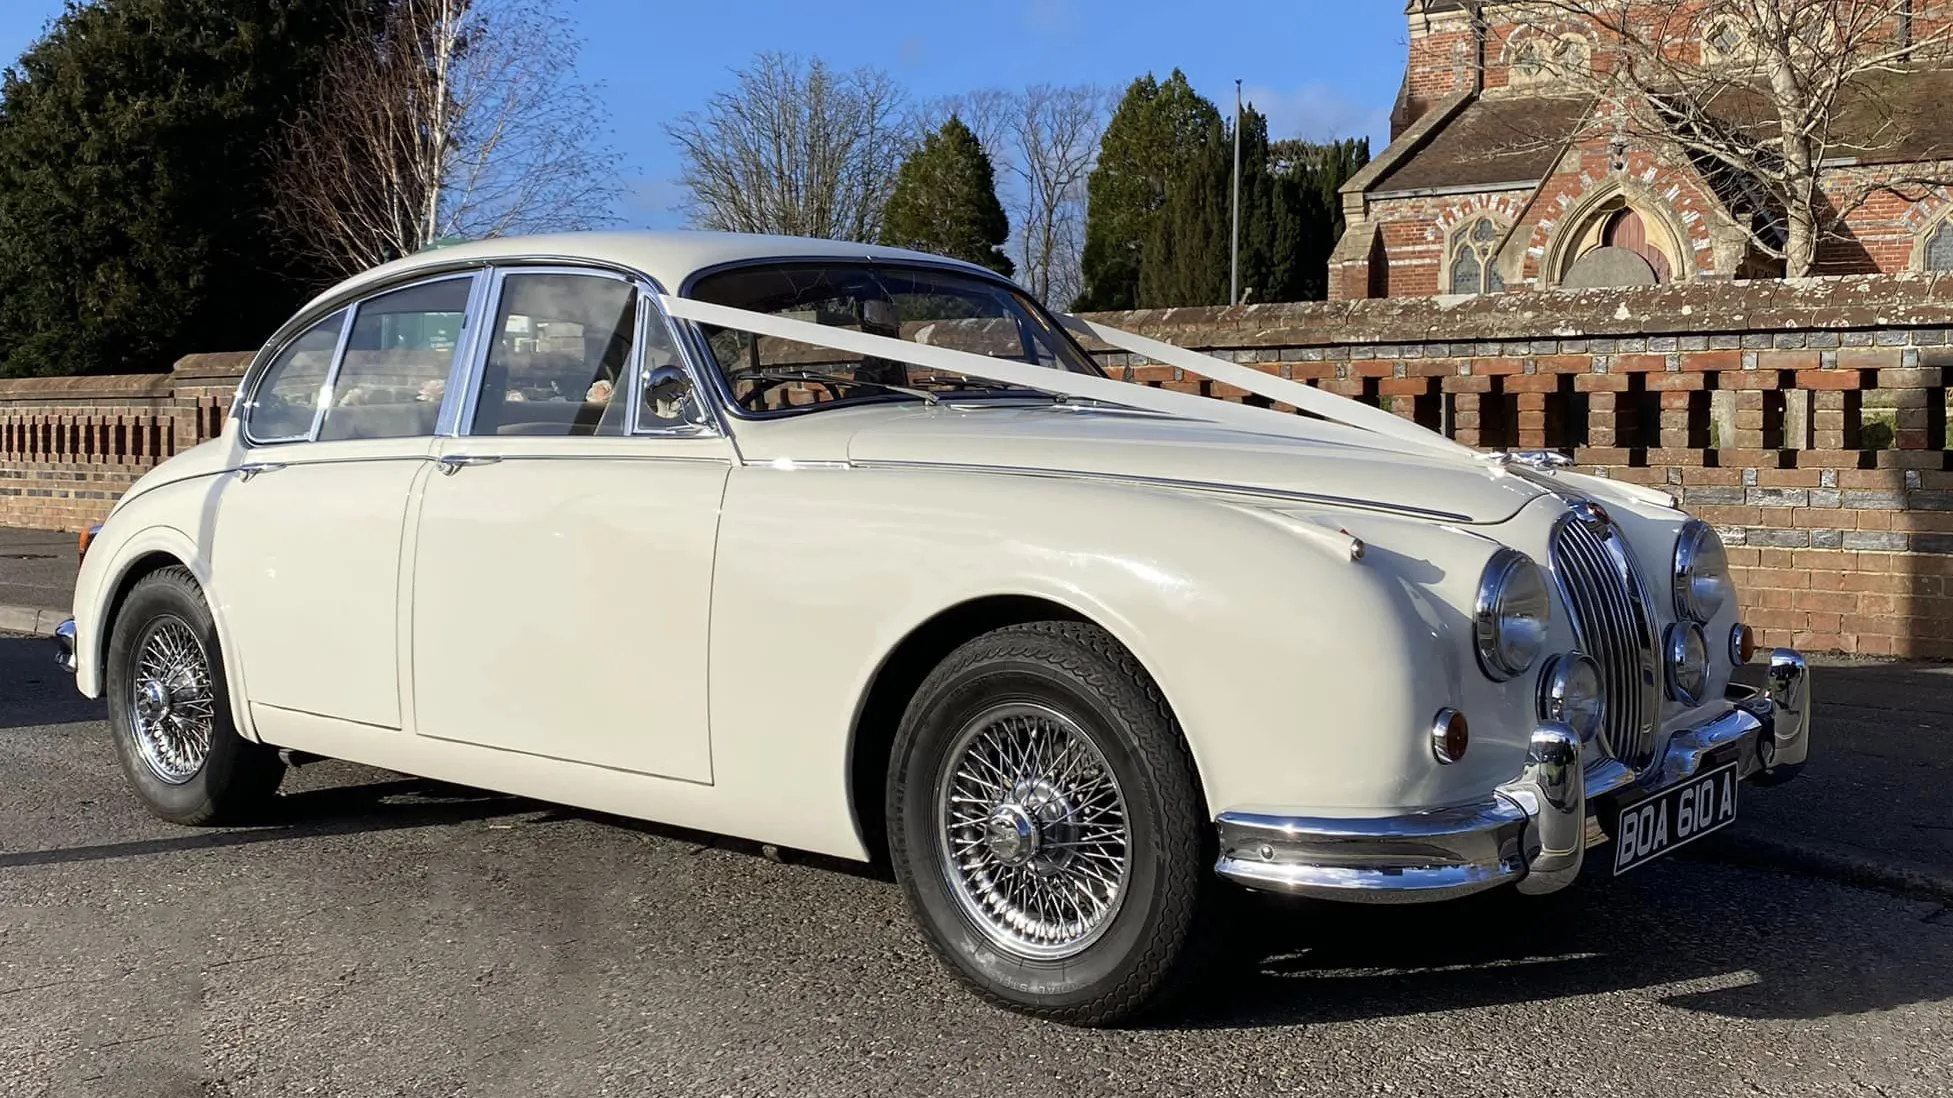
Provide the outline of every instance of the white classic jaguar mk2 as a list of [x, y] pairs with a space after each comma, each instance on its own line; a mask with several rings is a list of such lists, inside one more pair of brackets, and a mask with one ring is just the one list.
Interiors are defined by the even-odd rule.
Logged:
[[[1584, 867], [1621, 873], [1730, 822], [1740, 781], [1788, 778], [1808, 754], [1808, 673], [1796, 652], [1775, 651], [1761, 694], [1729, 681], [1751, 654], [1718, 536], [1661, 493], [1573, 473], [1550, 454], [1479, 455], [1374, 408], [1243, 367], [1048, 312], [1013, 284], [977, 267], [909, 252], [838, 242], [699, 234], [615, 234], [516, 239], [448, 248], [387, 265], [326, 292], [277, 333], [252, 363], [223, 436], [162, 464], [123, 497], [86, 552], [61, 656], [89, 697], [107, 696], [126, 778], [154, 812], [185, 824], [234, 820], [262, 806], [279, 783], [283, 748], [849, 858], [888, 858], [936, 952], [984, 995], [1047, 1017], [1101, 1024], [1159, 1001], [1194, 969], [1227, 886], [1359, 902], [1437, 901], [1502, 886], [1552, 892]], [[1253, 391], [1298, 415], [1154, 389], [1106, 378], [1074, 336], [1088, 337]]]

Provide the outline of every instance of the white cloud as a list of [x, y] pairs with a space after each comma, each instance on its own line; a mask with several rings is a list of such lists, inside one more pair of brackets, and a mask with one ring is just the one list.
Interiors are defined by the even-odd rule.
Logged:
[[[1323, 84], [1309, 84], [1289, 89], [1277, 89], [1265, 86], [1247, 86], [1242, 93], [1249, 103], [1268, 117], [1271, 140], [1297, 137], [1315, 141], [1368, 136], [1373, 140], [1373, 151], [1380, 151], [1388, 139], [1390, 104], [1359, 103], [1348, 99], [1335, 87]], [[1219, 102], [1224, 114], [1232, 111], [1232, 102]]]

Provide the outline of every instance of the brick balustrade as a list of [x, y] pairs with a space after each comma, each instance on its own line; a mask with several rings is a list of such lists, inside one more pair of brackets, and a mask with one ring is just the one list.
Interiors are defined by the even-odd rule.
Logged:
[[103, 517], [115, 501], [139, 476], [165, 459], [219, 432], [239, 376], [251, 357], [247, 353], [187, 356], [170, 373], [0, 380], [0, 525], [77, 530]]
[[[1747, 602], [1745, 613], [1767, 644], [1793, 643], [1805, 649], [1953, 658], [1953, 465], [1947, 446], [1948, 384], [1953, 378], [1953, 279], [1922, 275], [1823, 279], [1791, 283], [1703, 282], [1660, 289], [1138, 311], [1095, 318], [1372, 403], [1476, 446], [1565, 449], [1590, 473], [1665, 487], [1724, 532]], [[0, 381], [0, 524], [76, 528], [96, 520], [141, 471], [218, 431], [247, 354], [185, 358], [170, 374]], [[1126, 355], [1106, 353], [1102, 361], [1127, 380], [1230, 399], [1259, 398]]]
[[[1483, 448], [1552, 448], [1571, 453], [1585, 472], [1663, 487], [1724, 533], [1746, 602], [1745, 613], [1765, 643], [1861, 654], [1953, 658], [1953, 456], [1947, 449], [1948, 380], [1953, 380], [1953, 277], [1917, 275], [1749, 283], [1703, 282], [1669, 288], [1143, 311], [1102, 318], [1107, 322], [1365, 401]], [[1235, 400], [1246, 394], [1120, 353], [1100, 358], [1126, 380]]]

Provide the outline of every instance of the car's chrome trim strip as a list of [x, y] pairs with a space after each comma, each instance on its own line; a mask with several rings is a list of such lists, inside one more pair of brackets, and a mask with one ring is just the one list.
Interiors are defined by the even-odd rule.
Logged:
[[857, 468], [888, 468], [943, 469], [994, 474], [1063, 479], [1087, 479], [1174, 489], [1221, 493], [1395, 514], [1451, 523], [1474, 525], [1481, 522], [1467, 515], [1367, 499], [1234, 484], [1129, 474], [1047, 468], [901, 460], [857, 460], [849, 464]]
[[[437, 458], [428, 459], [439, 463], [460, 459], [459, 465], [475, 459], [478, 464], [543, 462], [568, 461], [585, 462], [680, 463], [730, 466], [735, 463], [729, 455], [699, 456], [695, 455], [607, 453], [586, 452], [557, 454], [541, 453], [508, 453], [486, 452], [476, 454], [455, 449]], [[558, 436], [474, 436], [479, 440], [510, 438], [552, 439]], [[580, 442], [592, 436], [571, 436]], [[700, 435], [699, 438], [718, 438], [712, 435]], [[652, 435], [639, 438], [658, 438], [663, 436]], [[604, 436], [616, 439], [623, 436]]]

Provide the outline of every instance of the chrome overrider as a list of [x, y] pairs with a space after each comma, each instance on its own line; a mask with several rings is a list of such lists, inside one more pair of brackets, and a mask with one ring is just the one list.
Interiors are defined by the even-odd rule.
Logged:
[[1223, 878], [1252, 889], [1343, 901], [1398, 903], [1446, 900], [1512, 883], [1522, 892], [1544, 894], [1567, 887], [1581, 871], [1590, 834], [1589, 802], [1620, 791], [1638, 797], [1664, 790], [1697, 774], [1710, 756], [1733, 747], [1740, 777], [1774, 785], [1793, 778], [1808, 758], [1810, 731], [1810, 682], [1805, 659], [1792, 649], [1772, 652], [1763, 693], [1732, 684], [1729, 710], [1699, 727], [1675, 731], [1658, 760], [1639, 774], [1611, 758], [1587, 763], [1579, 738], [1565, 724], [1547, 723], [1534, 730], [1522, 774], [1478, 803], [1388, 817], [1343, 819], [1226, 812], [1218, 818], [1220, 856], [1215, 870]]
[[56, 629], [51, 638], [56, 648], [56, 664], [71, 674], [76, 672], [76, 622], [71, 618], [63, 621]]

